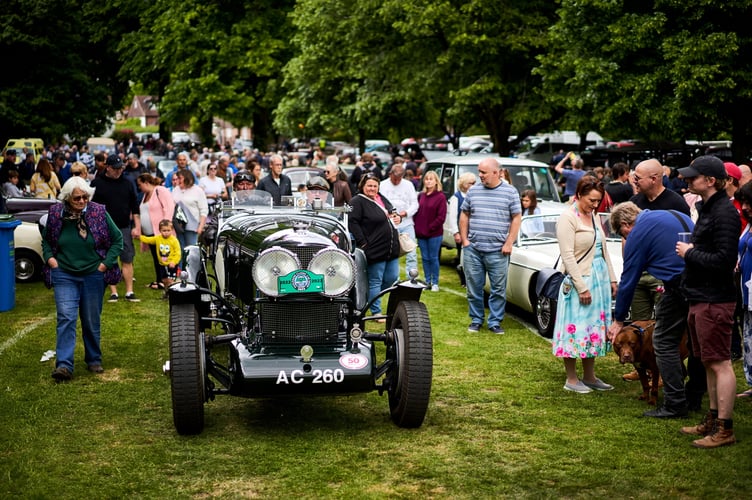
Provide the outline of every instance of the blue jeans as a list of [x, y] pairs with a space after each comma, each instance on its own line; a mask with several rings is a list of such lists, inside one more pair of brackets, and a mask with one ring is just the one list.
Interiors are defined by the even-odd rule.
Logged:
[[[409, 271], [412, 269], [418, 270], [417, 256], [417, 252], [414, 250], [405, 255], [405, 268], [406, 278], [409, 278]], [[416, 238], [413, 224], [403, 226], [401, 225], [397, 226], [399, 234], [408, 234], [415, 242]]]
[[77, 319], [80, 315], [82, 334], [85, 350], [85, 361], [87, 365], [101, 364], [102, 357], [100, 343], [100, 325], [105, 285], [103, 273], [96, 271], [87, 275], [80, 276], [68, 273], [59, 268], [51, 269], [57, 315], [56, 367], [66, 367], [73, 373]]
[[507, 275], [509, 263], [509, 256], [502, 254], [500, 250], [492, 252], [480, 252], [471, 245], [463, 248], [462, 254], [463, 268], [465, 273], [467, 285], [467, 294], [471, 323], [483, 325], [485, 314], [483, 292], [487, 274], [490, 284], [488, 328], [500, 326], [504, 316], [506, 303], [506, 293]]
[[439, 258], [442, 240], [442, 236], [418, 239], [418, 245], [421, 251], [421, 255], [425, 280], [430, 285], [438, 285], [439, 279]]
[[[375, 297], [384, 289], [392, 285], [399, 277], [399, 259], [388, 260], [369, 264], [367, 270], [369, 285], [369, 291], [368, 300], [370, 301]], [[378, 299], [371, 305], [370, 310], [372, 314], [381, 314], [381, 299]]]

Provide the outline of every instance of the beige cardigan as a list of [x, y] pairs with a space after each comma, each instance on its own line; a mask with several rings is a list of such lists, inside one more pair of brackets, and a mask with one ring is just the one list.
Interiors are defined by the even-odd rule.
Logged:
[[[571, 275], [575, 289], [579, 294], [588, 290], [582, 276], [590, 274], [595, 253], [593, 228], [582, 223], [578, 214], [575, 203], [564, 211], [557, 221], [556, 232], [561, 254], [561, 261], [563, 265], [559, 264], [559, 269]], [[605, 235], [601, 229], [600, 233], [604, 259], [608, 268], [610, 282], [615, 282], [616, 280], [608, 252]], [[577, 262], [587, 251], [587, 255], [578, 264]], [[597, 279], [605, 279], [600, 275]]]

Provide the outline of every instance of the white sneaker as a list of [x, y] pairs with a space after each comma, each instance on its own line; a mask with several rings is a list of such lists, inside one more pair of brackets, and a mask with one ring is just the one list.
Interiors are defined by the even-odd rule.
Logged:
[[439, 290], [439, 286], [436, 284], [435, 284], [431, 286], [431, 291], [434, 292], [438, 292]]

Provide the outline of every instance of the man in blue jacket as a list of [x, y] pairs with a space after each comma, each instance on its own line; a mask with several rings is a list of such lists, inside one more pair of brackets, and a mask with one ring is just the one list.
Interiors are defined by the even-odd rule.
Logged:
[[[612, 341], [623, 327], [639, 281], [644, 270], [663, 282], [664, 292], [655, 309], [656, 326], [652, 337], [658, 367], [664, 383], [664, 400], [662, 406], [645, 412], [645, 416], [659, 418], [682, 418], [688, 415], [688, 403], [685, 391], [683, 368], [680, 353], [680, 343], [687, 326], [688, 304], [679, 289], [681, 275], [685, 267], [684, 261], [674, 252], [679, 232], [691, 232], [694, 226], [692, 220], [685, 214], [670, 210], [642, 210], [632, 202], [624, 202], [613, 208], [610, 219], [613, 231], [625, 238], [623, 269], [615, 303], [614, 319], [607, 334]], [[704, 390], [704, 369], [695, 358], [689, 364], [690, 384], [700, 386], [700, 399]]]

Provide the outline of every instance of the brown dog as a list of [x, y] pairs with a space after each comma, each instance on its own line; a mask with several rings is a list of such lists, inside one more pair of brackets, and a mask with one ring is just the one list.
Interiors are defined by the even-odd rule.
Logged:
[[[613, 340], [613, 348], [622, 364], [632, 363], [639, 374], [643, 390], [639, 400], [647, 400], [648, 404], [653, 405], [657, 404], [658, 387], [660, 375], [655, 356], [652, 337], [656, 321], [650, 321], [635, 321], [623, 327]], [[688, 357], [687, 336], [686, 330], [680, 344], [680, 353], [682, 361]], [[682, 365], [683, 371], [686, 377], [686, 371]], [[652, 372], [650, 377], [646, 371]], [[650, 385], [650, 379], [652, 379], [652, 389]]]

